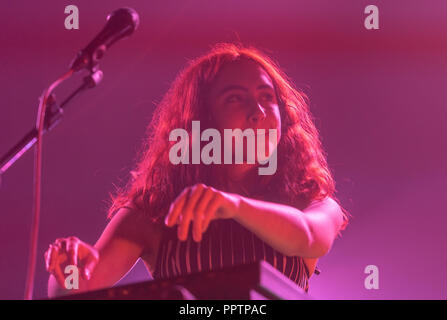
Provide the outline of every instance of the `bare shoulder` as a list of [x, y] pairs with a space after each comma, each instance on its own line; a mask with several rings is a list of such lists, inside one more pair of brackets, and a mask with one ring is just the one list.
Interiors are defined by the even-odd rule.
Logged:
[[323, 209], [330, 210], [335, 210], [340, 209], [340, 208], [339, 204], [331, 197], [327, 196], [325, 198], [311, 201], [309, 205], [303, 210], [303, 212], [307, 212], [312, 211], [316, 209], [319, 210]]
[[338, 202], [331, 197], [328, 196], [323, 199], [313, 201], [302, 211], [307, 214], [311, 214], [316, 217], [326, 217], [339, 229], [343, 225], [344, 221], [344, 214]]

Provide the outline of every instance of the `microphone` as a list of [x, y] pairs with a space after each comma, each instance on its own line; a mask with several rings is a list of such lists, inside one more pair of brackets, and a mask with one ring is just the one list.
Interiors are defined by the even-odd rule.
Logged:
[[120, 39], [131, 35], [138, 26], [139, 24], [139, 14], [133, 9], [125, 7], [116, 10], [107, 16], [107, 22], [105, 26], [99, 34], [82, 50], [78, 54], [70, 65], [70, 69], [76, 72], [84, 68], [88, 68], [93, 71], [95, 71], [97, 63], [103, 56], [106, 50], [114, 43]]

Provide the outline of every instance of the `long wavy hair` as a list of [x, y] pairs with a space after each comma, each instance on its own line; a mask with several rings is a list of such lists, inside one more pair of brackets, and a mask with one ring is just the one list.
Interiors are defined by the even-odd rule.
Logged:
[[[277, 147], [277, 172], [271, 176], [259, 176], [259, 190], [249, 192], [251, 197], [290, 205], [302, 210], [315, 200], [319, 200], [329, 196], [338, 201], [335, 196], [335, 182], [329, 169], [319, 136], [309, 109], [307, 95], [295, 88], [288, 77], [270, 57], [256, 48], [232, 43], [220, 43], [213, 46], [207, 54], [190, 61], [178, 75], [161, 101], [155, 109], [152, 120], [147, 127], [146, 138], [138, 155], [136, 166], [131, 172], [127, 185], [116, 190], [116, 194], [111, 196], [111, 204], [108, 211], [109, 219], [121, 207], [132, 203], [154, 222], [159, 223], [164, 219], [171, 203], [184, 188], [200, 182], [212, 186], [214, 181], [211, 171], [203, 164], [184, 164], [172, 165], [169, 159], [169, 149], [175, 142], [169, 141], [169, 134], [173, 129], [182, 128], [186, 130], [191, 138], [192, 120], [199, 120], [201, 124], [209, 120], [209, 112], [206, 101], [207, 93], [218, 73], [226, 64], [242, 59], [249, 59], [259, 64], [269, 74], [275, 88], [281, 117], [281, 138]], [[342, 229], [346, 228], [349, 213], [342, 207], [345, 222]]]

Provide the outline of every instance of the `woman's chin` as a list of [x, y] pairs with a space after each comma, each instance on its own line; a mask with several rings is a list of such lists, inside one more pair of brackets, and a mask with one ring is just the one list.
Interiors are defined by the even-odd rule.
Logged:
[[226, 171], [228, 175], [228, 176], [232, 178], [232, 180], [236, 181], [244, 179], [248, 173], [254, 170], [259, 165], [255, 164], [250, 164], [245, 163], [241, 164], [230, 164], [226, 165], [228, 166]]

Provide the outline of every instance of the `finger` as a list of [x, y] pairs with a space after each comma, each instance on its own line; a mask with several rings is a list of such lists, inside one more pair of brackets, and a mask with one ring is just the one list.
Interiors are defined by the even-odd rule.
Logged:
[[78, 248], [79, 242], [77, 238], [75, 237], [70, 237], [66, 243], [66, 247], [68, 258], [69, 264], [77, 266], [78, 264]]
[[61, 254], [62, 256], [66, 251], [66, 239], [64, 238], [59, 238], [54, 241], [54, 243], [50, 245], [53, 247], [53, 251], [54, 251], [57, 253], [56, 258], [56, 260], [52, 261], [57, 263], [57, 260]]
[[63, 288], [65, 288], [65, 277], [61, 269], [61, 264], [63, 259], [63, 255], [64, 254], [60, 255], [60, 247], [54, 244], [51, 244], [49, 250], [47, 254], [49, 257], [49, 265], [48, 270], [55, 278], [58, 284]]
[[202, 211], [194, 210], [192, 212], [193, 217], [194, 215], [192, 229], [193, 239], [196, 243], [197, 242], [201, 241], [201, 222], [203, 217], [203, 213]]
[[64, 238], [59, 238], [55, 240], [54, 244], [59, 247], [65, 250], [66, 248], [66, 239]]
[[181, 213], [178, 218], [177, 221], [178, 226], [177, 229], [177, 233], [179, 240], [183, 241], [186, 240], [190, 222], [191, 221], [193, 217], [188, 215], [185, 209], [185, 207], [187, 204], [189, 200], [189, 196], [192, 192], [192, 190], [190, 190], [190, 192], [183, 205], [180, 209], [179, 209]]
[[54, 245], [58, 250], [59, 254], [66, 253], [67, 249], [66, 243], [66, 239], [64, 238], [59, 238], [55, 240]]
[[[65, 283], [65, 277], [64, 273], [63, 273], [60, 265], [61, 263], [60, 261], [56, 261], [56, 263], [52, 273], [54, 277], [55, 277], [57, 282], [62, 288], [66, 288]], [[59, 260], [59, 256], [58, 259], [56, 260]]]
[[182, 220], [179, 227], [178, 231], [178, 235], [180, 240], [186, 240], [188, 235], [189, 226], [191, 221], [194, 216], [193, 210], [196, 206], [196, 204], [201, 195], [205, 191], [205, 186], [202, 184], [197, 184], [192, 188], [188, 198], [185, 204], [184, 209], [182, 212]]
[[94, 269], [96, 267], [98, 260], [96, 256], [92, 254], [87, 257], [83, 270], [83, 275], [85, 279], [90, 280]]
[[194, 210], [195, 215], [194, 216], [194, 220], [193, 237], [196, 242], [201, 241], [202, 237], [202, 231], [204, 218], [206, 213], [205, 209], [209, 202], [213, 197], [214, 196], [214, 192], [210, 188], [206, 188], [203, 192], [200, 198], [197, 203], [196, 207]]
[[219, 193], [214, 193], [213, 197], [209, 202], [205, 210], [205, 215], [203, 223], [203, 233], [205, 233], [212, 219], [216, 217], [216, 213], [220, 206], [221, 202], [221, 197]]
[[170, 227], [174, 225], [177, 221], [180, 214], [182, 208], [185, 202], [190, 191], [190, 188], [185, 188], [178, 197], [174, 200], [169, 209], [169, 211], [165, 219], [165, 224]]
[[50, 271], [50, 267], [51, 257], [53, 249], [51, 244], [50, 244], [48, 249], [46, 250], [44, 254], [45, 266], [47, 271]]
[[59, 247], [53, 244], [51, 244], [50, 247], [51, 252], [50, 253], [50, 258], [48, 271], [51, 272], [53, 272], [54, 271], [57, 264], [58, 263]]

